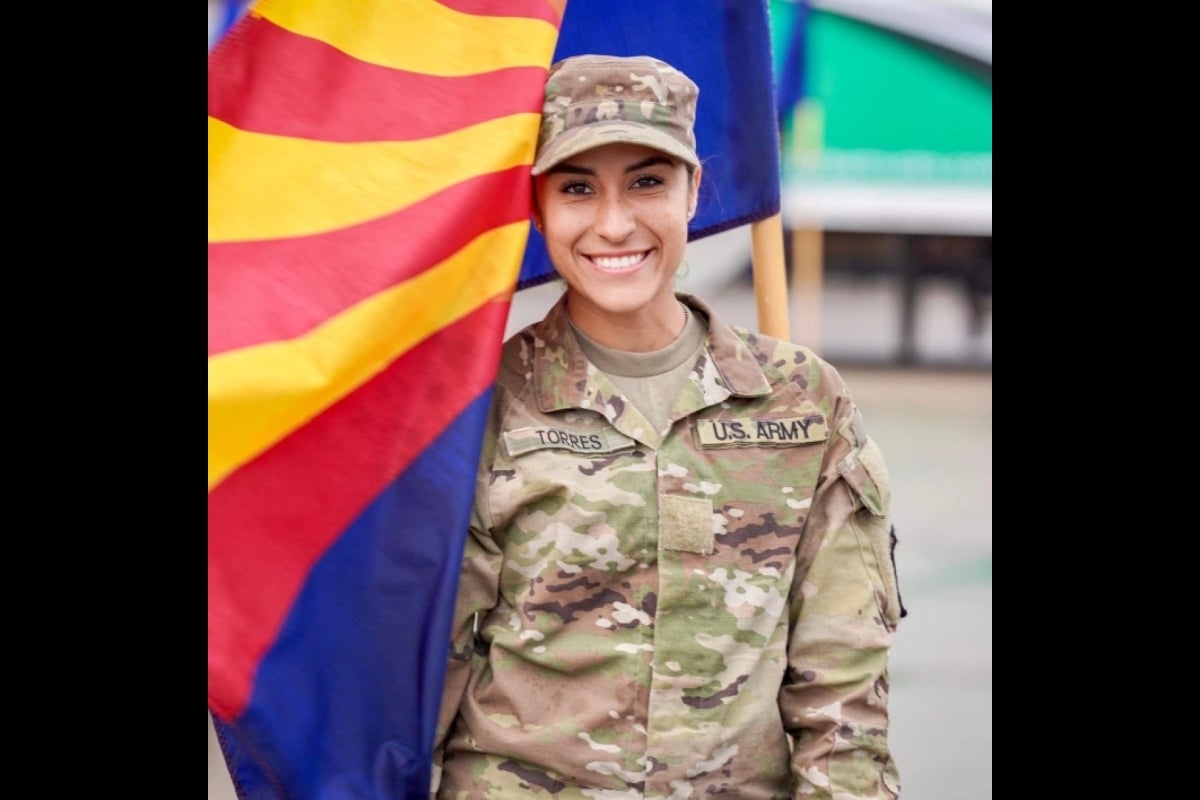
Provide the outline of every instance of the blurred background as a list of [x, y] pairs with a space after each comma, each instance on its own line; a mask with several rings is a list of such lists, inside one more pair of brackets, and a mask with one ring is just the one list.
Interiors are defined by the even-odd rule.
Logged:
[[[895, 638], [891, 669], [892, 739], [906, 800], [985, 800], [991, 797], [991, 423], [992, 417], [991, 0], [770, 0], [772, 42], [781, 106], [788, 110], [781, 133], [782, 213], [791, 339], [810, 345], [842, 371], [890, 465], [901, 595], [908, 612]], [[708, 300], [726, 321], [758, 329], [750, 230], [748, 226], [692, 242], [679, 286]], [[562, 290], [555, 282], [516, 293], [506, 335], [539, 318]], [[210, 724], [208, 748], [209, 800], [236, 799]], [[209, 0], [209, 48], [249, 4]]]

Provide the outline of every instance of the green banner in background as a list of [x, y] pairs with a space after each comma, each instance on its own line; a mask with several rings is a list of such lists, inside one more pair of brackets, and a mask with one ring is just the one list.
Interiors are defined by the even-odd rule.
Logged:
[[[946, 14], [943, 3], [811, 3], [771, 0], [770, 10], [777, 85], [793, 84], [798, 89], [792, 98], [782, 97], [781, 163], [784, 217], [790, 225], [852, 230], [904, 230], [914, 232], [968, 232], [991, 235], [992, 89], [989, 17]], [[986, 53], [955, 49], [954, 24], [970, 22], [986, 39]], [[803, 57], [788, 64], [787, 53], [800, 35]], [[902, 32], [881, 21], [886, 14], [907, 26]], [[919, 27], [929, 24], [928, 39]]]

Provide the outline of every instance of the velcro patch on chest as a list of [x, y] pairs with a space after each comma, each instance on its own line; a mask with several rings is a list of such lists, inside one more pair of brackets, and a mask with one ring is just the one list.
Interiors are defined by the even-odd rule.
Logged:
[[829, 432], [825, 416], [820, 413], [811, 413], [798, 417], [774, 419], [749, 417], [745, 418], [710, 419], [697, 420], [695, 424], [696, 437], [700, 445], [705, 448], [728, 447], [796, 446], [828, 440]]
[[710, 498], [683, 496], [666, 494], [659, 497], [660, 529], [659, 534], [661, 546], [666, 549], [686, 551], [707, 555], [713, 552], [714, 533], [713, 528], [713, 506]]
[[598, 454], [609, 453], [635, 448], [635, 440], [611, 428], [606, 428], [593, 431], [576, 431], [555, 427], [528, 427], [504, 433], [503, 439], [508, 455], [514, 457], [533, 451], [545, 449], [562, 449], [585, 454]]

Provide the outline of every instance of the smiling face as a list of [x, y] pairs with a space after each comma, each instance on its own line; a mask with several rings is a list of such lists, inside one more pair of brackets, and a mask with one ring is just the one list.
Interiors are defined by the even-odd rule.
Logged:
[[686, 164], [657, 150], [639, 145], [616, 143], [597, 147], [571, 157], [535, 178], [535, 219], [542, 228], [551, 261], [568, 286], [568, 307], [572, 320], [584, 332], [601, 343], [626, 350], [647, 351], [666, 346], [679, 332], [681, 312], [674, 298], [673, 280], [684, 256], [687, 242], [687, 225], [696, 203], [701, 169], [689, 176]]

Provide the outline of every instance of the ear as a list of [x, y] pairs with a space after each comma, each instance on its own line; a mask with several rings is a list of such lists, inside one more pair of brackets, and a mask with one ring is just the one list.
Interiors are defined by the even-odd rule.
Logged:
[[543, 221], [537, 199], [536, 191], [532, 196], [531, 210], [530, 214], [533, 227], [540, 232], [543, 230]]
[[688, 219], [691, 220], [696, 214], [698, 203], [698, 195], [701, 182], [702, 168], [698, 166], [693, 172], [692, 179], [689, 189], [689, 204]]

